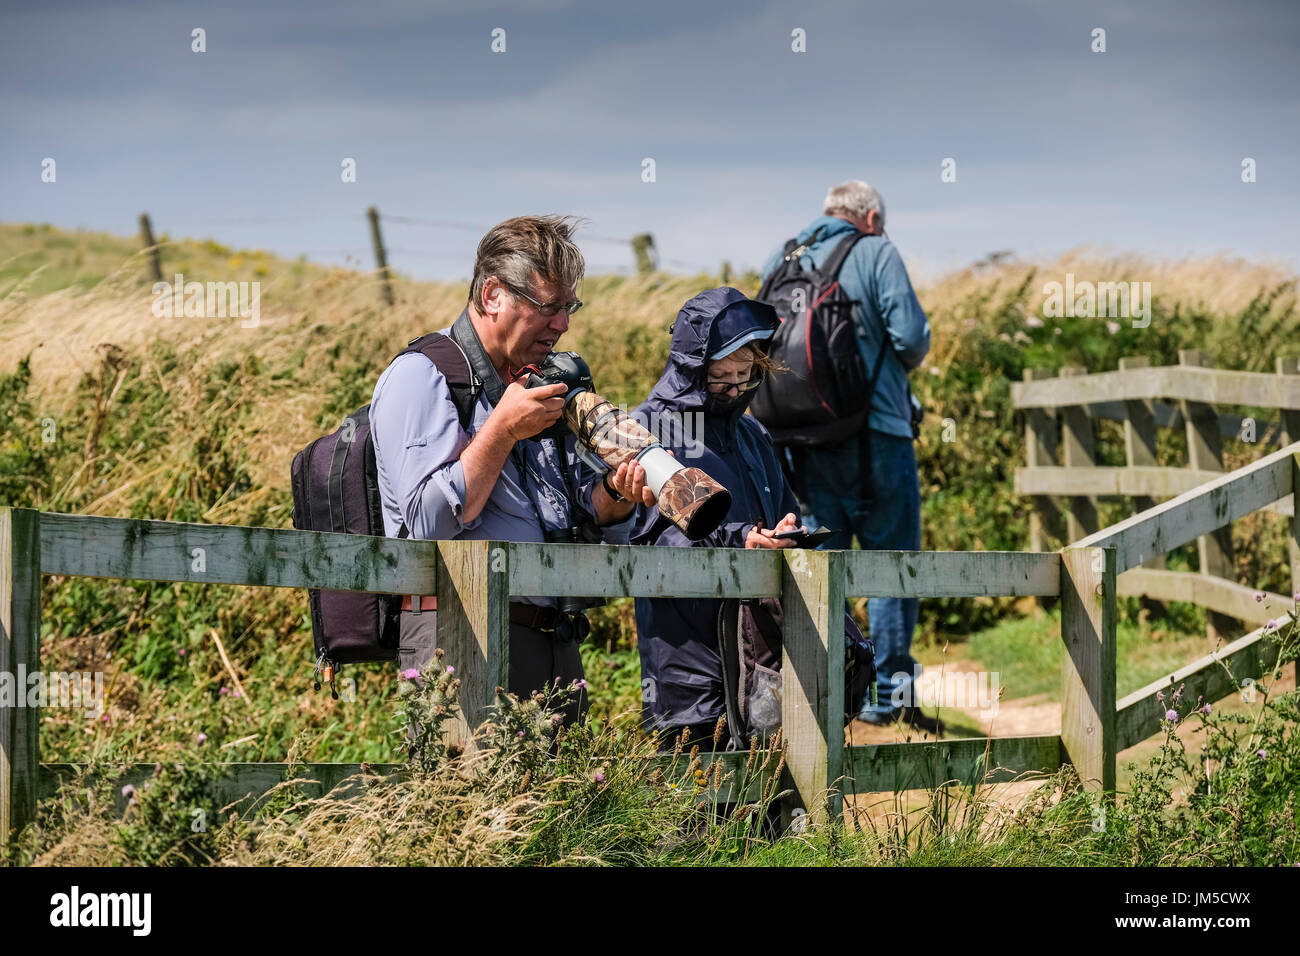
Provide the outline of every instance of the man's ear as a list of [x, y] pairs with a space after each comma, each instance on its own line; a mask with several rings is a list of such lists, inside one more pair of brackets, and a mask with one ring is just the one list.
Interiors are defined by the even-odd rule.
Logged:
[[483, 314], [494, 318], [502, 309], [504, 305], [504, 297], [507, 293], [504, 284], [495, 276], [489, 276], [484, 283], [481, 295], [481, 302], [477, 304]]

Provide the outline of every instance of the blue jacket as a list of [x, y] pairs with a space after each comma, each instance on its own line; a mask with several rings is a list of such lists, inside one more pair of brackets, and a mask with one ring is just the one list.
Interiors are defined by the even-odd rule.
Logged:
[[[857, 242], [838, 276], [845, 293], [860, 304], [854, 311], [860, 347], [869, 373], [879, 352], [883, 332], [887, 330], [892, 348], [887, 351], [872, 400], [869, 428], [886, 434], [911, 438], [911, 413], [906, 374], [920, 365], [930, 348], [930, 328], [896, 247], [885, 237], [867, 236]], [[820, 216], [796, 237], [802, 243], [821, 227], [824, 233], [801, 259], [804, 268], [821, 266], [839, 242], [855, 228], [848, 221], [832, 216]], [[773, 272], [785, 253], [781, 247], [770, 256], [762, 271], [764, 281]]]
[[[755, 331], [775, 324], [775, 314], [766, 307], [757, 307], [739, 291], [725, 287], [702, 292], [683, 305], [673, 329], [670, 355], [664, 372], [647, 400], [633, 412], [638, 421], [654, 421], [668, 413], [699, 415], [703, 422], [702, 442], [665, 443], [684, 464], [701, 468], [729, 489], [733, 500], [725, 522], [709, 537], [693, 543], [655, 509], [638, 505], [630, 543], [679, 547], [743, 547], [748, 530], [759, 520], [769, 529], [791, 512], [800, 517], [796, 499], [784, 476], [767, 431], [754, 417], [744, 414], [752, 390], [737, 401], [725, 416], [704, 414], [708, 356], [723, 343], [742, 341]], [[643, 715], [648, 729], [712, 723], [725, 712], [722, 667], [717, 648], [716, 623], [721, 601], [714, 599], [637, 599], [635, 603], [643, 686]], [[673, 429], [679, 437], [690, 428]]]

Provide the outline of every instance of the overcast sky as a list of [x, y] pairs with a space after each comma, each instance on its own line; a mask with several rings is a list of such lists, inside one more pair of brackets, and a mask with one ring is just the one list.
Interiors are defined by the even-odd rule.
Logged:
[[[139, 212], [150, 211], [156, 229], [329, 262], [371, 263], [363, 210], [373, 203], [383, 214], [451, 224], [384, 223], [393, 266], [417, 277], [467, 276], [481, 228], [520, 213], [567, 212], [589, 218], [583, 243], [593, 273], [632, 266], [628, 246], [607, 240], [651, 231], [668, 268], [758, 266], [769, 250], [817, 215], [829, 184], [863, 177], [883, 192], [889, 235], [921, 276], [1007, 248], [1028, 259], [1085, 244], [1168, 256], [1223, 251], [1300, 266], [1300, 3], [1276, 0], [1061, 3], [1042, 0], [734, 3], [664, 0], [636, 3], [499, 0], [314, 0], [310, 2], [4, 2], [0, 23], [0, 219], [132, 233]], [[339, 181], [343, 158], [356, 159], [357, 183]], [[957, 182], [940, 182], [941, 162], [955, 159]], [[57, 182], [40, 181], [45, 157], [56, 159]], [[1256, 160], [1257, 182], [1241, 182], [1245, 157]], [[206, 30], [206, 53], [190, 50], [195, 27]], [[505, 30], [505, 53], [491, 52], [493, 28]], [[795, 28], [806, 30], [806, 53], [791, 51]], [[1097, 27], [1105, 29], [1105, 53], [1090, 50]], [[646, 157], [655, 160], [655, 183], [641, 181]]]

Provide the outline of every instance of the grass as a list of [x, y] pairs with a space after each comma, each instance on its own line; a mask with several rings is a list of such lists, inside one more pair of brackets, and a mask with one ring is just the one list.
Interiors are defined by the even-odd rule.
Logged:
[[[382, 308], [375, 276], [227, 248], [208, 240], [165, 240], [162, 271], [206, 281], [262, 282], [262, 324], [254, 330], [219, 320], [157, 320], [151, 313], [150, 283], [132, 239], [32, 225], [0, 225], [0, 504], [80, 513], [278, 527], [289, 525], [288, 467], [292, 454], [368, 400], [373, 383], [402, 342], [450, 323], [462, 308], [467, 284], [395, 281], [396, 305]], [[1224, 259], [1175, 262], [1106, 257], [1084, 250], [1049, 263], [1008, 263], [959, 271], [917, 290], [934, 329], [931, 356], [912, 382], [929, 415], [917, 448], [923, 496], [923, 548], [1020, 550], [1027, 539], [1028, 507], [1012, 493], [1012, 470], [1023, 458], [1023, 428], [1010, 406], [1009, 388], [1027, 366], [1114, 368], [1119, 355], [1147, 354], [1155, 365], [1175, 362], [1178, 348], [1202, 347], [1223, 367], [1271, 371], [1274, 356], [1258, 343], [1295, 340], [1295, 276], [1269, 266]], [[310, 690], [311, 653], [305, 594], [280, 590], [45, 578], [42, 589], [42, 641], [47, 669], [103, 671], [109, 705], [104, 721], [51, 709], [41, 732], [41, 759], [48, 761], [195, 759], [384, 761], [397, 750], [388, 725], [400, 691], [390, 667], [348, 667], [356, 699], [336, 702]], [[671, 322], [681, 304], [718, 277], [657, 275], [592, 277], [583, 282], [584, 308], [564, 342], [588, 358], [601, 391], [631, 405], [645, 396], [663, 365]], [[1008, 598], [923, 601], [918, 647], [949, 648], [998, 671], [1015, 696], [1060, 693], [1055, 618], [1035, 619]], [[1156, 308], [1150, 329], [1109, 332], [1100, 320], [1034, 325], [1044, 280], [1065, 273], [1152, 281]], [[613, 731], [617, 716], [639, 707], [639, 675], [630, 600], [620, 600], [593, 612], [593, 644], [583, 650], [598, 732]], [[1196, 613], [1175, 607], [1167, 620], [1140, 626], [1128, 601], [1119, 631], [1121, 694], [1204, 652]], [[1261, 512], [1234, 525], [1238, 581], [1289, 594], [1284, 518]], [[1122, 463], [1122, 438], [1113, 422], [1099, 426], [1098, 463]], [[1162, 463], [1182, 462], [1183, 436], [1163, 431], [1157, 451]], [[1224, 452], [1229, 468], [1259, 455], [1255, 447], [1229, 442]], [[814, 855], [841, 851], [815, 842], [769, 852]], [[1101, 503], [1103, 523], [1122, 516], [1123, 503]], [[941, 438], [945, 418], [956, 424], [956, 442]], [[753, 294], [758, 278], [749, 274], [734, 283]], [[1170, 567], [1188, 567], [1185, 549], [1171, 556]], [[237, 675], [221, 661], [219, 639]], [[246, 694], [232, 695], [236, 675]]]

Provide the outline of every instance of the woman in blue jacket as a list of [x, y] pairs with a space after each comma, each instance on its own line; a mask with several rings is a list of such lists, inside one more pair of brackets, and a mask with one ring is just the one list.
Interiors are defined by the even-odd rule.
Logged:
[[[756, 419], [744, 413], [763, 374], [773, 367], [764, 350], [779, 321], [772, 306], [749, 299], [731, 287], [705, 290], [684, 304], [672, 329], [671, 351], [664, 372], [647, 400], [634, 413], [682, 462], [702, 469], [729, 489], [733, 500], [725, 522], [709, 537], [692, 542], [654, 507], [638, 506], [631, 543], [664, 546], [771, 548], [792, 547], [795, 541], [773, 539], [774, 532], [793, 530], [801, 525], [796, 498], [784, 475], [768, 433]], [[718, 718], [727, 712], [716, 630], [720, 603], [718, 599], [636, 599], [635, 603], [643, 690], [643, 717], [648, 730], [660, 730], [668, 747], [684, 727], [691, 727], [691, 740], [711, 741]]]

